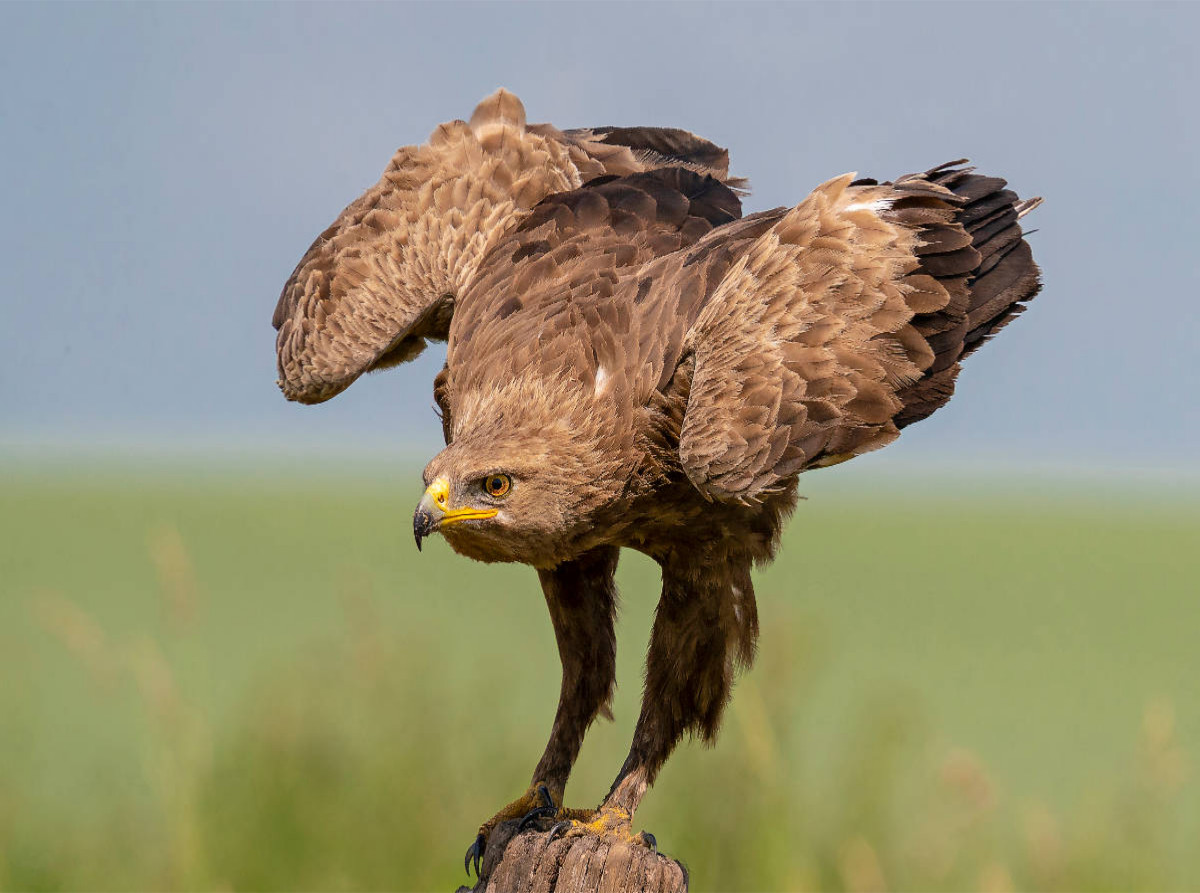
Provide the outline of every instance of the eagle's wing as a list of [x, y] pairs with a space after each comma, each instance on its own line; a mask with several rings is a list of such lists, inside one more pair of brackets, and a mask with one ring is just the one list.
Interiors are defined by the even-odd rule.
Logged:
[[523, 106], [513, 94], [501, 90], [481, 103], [469, 122], [455, 121], [437, 127], [427, 144], [398, 150], [379, 182], [354, 202], [316, 239], [283, 288], [274, 316], [280, 388], [289, 399], [312, 404], [335, 396], [366, 371], [403, 363], [420, 353], [428, 340], [446, 340], [456, 298], [468, 287], [485, 253], [547, 195], [576, 188], [598, 176], [633, 173], [660, 165], [669, 152], [683, 153], [692, 164], [726, 177], [727, 156], [724, 150], [685, 132], [645, 128], [562, 132], [549, 125], [527, 125]]
[[644, 170], [668, 167], [682, 167], [699, 174], [712, 176], [740, 194], [748, 192], [748, 180], [729, 176], [729, 155], [728, 150], [685, 130], [665, 127], [627, 127], [605, 126], [563, 131], [565, 138], [593, 146], [591, 154], [599, 154], [598, 146], [627, 148]]
[[289, 399], [315, 404], [336, 395], [365, 371], [404, 362], [421, 353], [428, 339], [445, 340], [457, 289], [495, 231], [554, 189], [568, 188], [578, 175], [556, 143], [525, 134], [525, 112], [518, 98], [500, 90], [480, 104], [469, 122], [455, 121], [437, 127], [427, 144], [398, 149], [378, 183], [346, 208], [314, 242], [285, 284], [274, 314], [280, 387]]
[[[732, 261], [685, 338], [683, 357], [693, 364], [678, 451], [688, 477], [703, 494], [721, 500], [753, 500], [799, 470], [833, 464], [890, 443], [902, 427], [929, 415], [951, 397], [960, 361], [1006, 322], [1039, 290], [1039, 274], [1017, 220], [1039, 201], [1020, 202], [1002, 181], [948, 165], [882, 185], [845, 176], [824, 184], [793, 210], [776, 213], [777, 221]], [[694, 250], [725, 251], [716, 233]]]

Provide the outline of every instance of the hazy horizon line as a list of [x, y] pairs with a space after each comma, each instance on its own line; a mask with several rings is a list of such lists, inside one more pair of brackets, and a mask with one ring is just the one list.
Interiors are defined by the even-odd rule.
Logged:
[[[0, 467], [16, 473], [47, 474], [86, 470], [116, 473], [189, 471], [208, 475], [226, 473], [272, 477], [302, 470], [309, 474], [315, 461], [329, 469], [328, 478], [408, 476], [423, 467], [441, 445], [427, 449], [415, 441], [391, 443], [384, 437], [350, 441], [327, 435], [302, 442], [213, 436], [180, 438], [116, 436], [111, 432], [83, 443], [77, 439], [0, 435]], [[1033, 458], [996, 451], [973, 451], [966, 456], [948, 449], [888, 456], [885, 451], [856, 458], [853, 473], [804, 475], [804, 482], [837, 481], [836, 486], [857, 489], [856, 485], [892, 487], [942, 482], [949, 487], [974, 485], [983, 490], [1014, 482], [1030, 487], [1062, 485], [1069, 488], [1086, 487], [1089, 491], [1163, 490], [1190, 499], [1200, 496], [1200, 464], [1183, 457], [1140, 457], [1136, 465], [1120, 457], [1078, 456], [1048, 452]]]

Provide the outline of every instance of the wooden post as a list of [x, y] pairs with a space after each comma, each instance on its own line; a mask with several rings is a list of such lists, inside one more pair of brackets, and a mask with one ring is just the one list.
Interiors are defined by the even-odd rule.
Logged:
[[529, 829], [517, 835], [518, 820], [498, 824], [490, 836], [481, 868], [481, 877], [473, 888], [462, 886], [457, 893], [688, 893], [688, 875], [682, 864], [639, 845], [610, 845], [594, 835], [550, 840], [549, 832]]

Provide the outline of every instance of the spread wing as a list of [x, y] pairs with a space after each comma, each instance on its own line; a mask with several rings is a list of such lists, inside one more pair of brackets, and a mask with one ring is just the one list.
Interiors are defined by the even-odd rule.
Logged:
[[455, 121], [439, 126], [425, 146], [400, 148], [376, 185], [354, 202], [316, 239], [285, 284], [274, 315], [280, 388], [289, 399], [314, 404], [338, 394], [366, 371], [403, 363], [419, 354], [429, 340], [446, 340], [457, 297], [471, 282], [486, 253], [546, 196], [575, 188], [598, 176], [641, 172], [678, 153], [690, 165], [726, 177], [726, 151], [686, 132], [653, 128], [610, 129], [562, 132], [549, 125], [527, 125], [523, 106], [515, 96], [502, 90], [482, 102], [468, 122]]
[[491, 241], [515, 215], [528, 210], [548, 192], [571, 187], [580, 174], [558, 142], [526, 133], [524, 108], [514, 95], [500, 90], [478, 106], [470, 122], [456, 121], [439, 126], [425, 146], [400, 148], [377, 183], [353, 203], [315, 240], [285, 285], [274, 314], [280, 387], [289, 399], [315, 404], [336, 395], [365, 371], [406, 361], [420, 353], [428, 339], [446, 339], [455, 294]]
[[[685, 338], [685, 355], [693, 365], [679, 444], [679, 456], [690, 480], [708, 497], [726, 500], [751, 500], [800, 470], [836, 463], [890, 443], [904, 426], [927, 416], [950, 399], [961, 360], [1016, 314], [1039, 290], [1039, 273], [1017, 220], [1040, 201], [1020, 202], [1002, 180], [974, 175], [967, 169], [944, 166], [888, 184], [852, 183], [850, 175], [826, 183], [795, 209], [777, 214], [769, 229], [739, 251]], [[716, 238], [696, 249], [721, 250]]]

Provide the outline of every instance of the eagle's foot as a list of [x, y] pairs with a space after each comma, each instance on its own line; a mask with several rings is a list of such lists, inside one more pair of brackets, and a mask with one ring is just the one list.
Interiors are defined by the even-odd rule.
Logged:
[[536, 785], [536, 796], [541, 800], [541, 804], [530, 809], [523, 815], [517, 829], [519, 834], [542, 818], [554, 817], [558, 812], [559, 808], [545, 785]]
[[550, 818], [558, 816], [560, 811], [550, 790], [545, 783], [535, 782], [524, 794], [504, 807], [494, 816], [481, 826], [475, 839], [466, 852], [464, 860], [464, 867], [469, 876], [473, 864], [476, 876], [480, 876], [480, 867], [488, 838], [495, 827], [502, 822], [519, 819], [518, 832], [524, 830], [543, 818]]
[[595, 810], [562, 810], [561, 815], [567, 816], [550, 828], [550, 839], [578, 837], [588, 835], [604, 838], [607, 842], [635, 846], [646, 847], [657, 855], [657, 841], [653, 834], [643, 831], [636, 833], [632, 832], [632, 814], [626, 810], [615, 806], [602, 806]]

